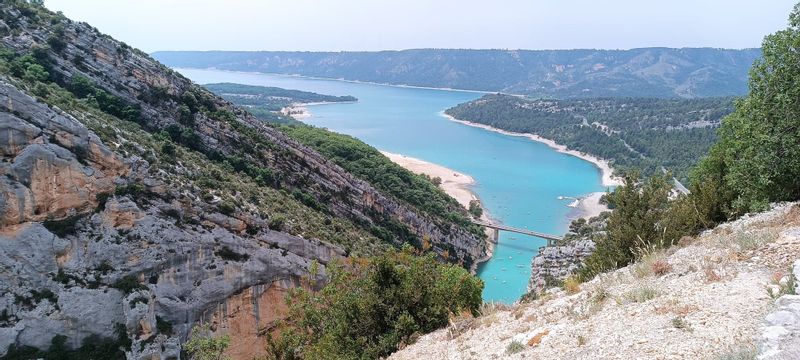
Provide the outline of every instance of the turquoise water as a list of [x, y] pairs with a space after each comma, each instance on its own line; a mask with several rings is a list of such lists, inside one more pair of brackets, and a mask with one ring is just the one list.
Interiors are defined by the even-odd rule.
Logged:
[[[480, 93], [399, 87], [268, 74], [239, 73], [210, 70], [180, 69], [181, 73], [198, 83], [229, 82], [295, 89], [333, 95], [353, 95], [359, 99], [358, 103], [314, 105], [309, 108], [314, 117], [303, 120], [307, 123], [354, 136], [379, 149], [433, 162], [472, 176], [476, 181], [475, 191], [492, 217], [507, 225], [548, 233], [563, 234], [567, 229], [572, 208], [567, 207], [569, 200], [558, 200], [559, 196], [576, 197], [603, 190], [599, 170], [588, 162], [555, 151], [543, 144], [519, 137], [508, 136], [446, 120], [441, 114], [444, 109], [480, 97]], [[546, 240], [502, 231], [493, 258], [480, 266], [478, 274], [485, 281], [484, 300], [512, 303], [525, 293], [530, 273], [530, 261]]]

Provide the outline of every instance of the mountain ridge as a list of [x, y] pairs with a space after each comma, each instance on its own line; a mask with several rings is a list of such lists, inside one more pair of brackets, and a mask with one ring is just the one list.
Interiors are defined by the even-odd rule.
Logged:
[[403, 85], [510, 93], [551, 98], [596, 97], [697, 97], [742, 95], [746, 93], [747, 73], [752, 62], [760, 56], [760, 49], [680, 48], [652, 47], [626, 50], [579, 49], [573, 50], [495, 50], [461, 49], [423, 49], [351, 52], [231, 51], [162, 51], [152, 53], [153, 57], [172, 67], [209, 68], [228, 70], [278, 73]]

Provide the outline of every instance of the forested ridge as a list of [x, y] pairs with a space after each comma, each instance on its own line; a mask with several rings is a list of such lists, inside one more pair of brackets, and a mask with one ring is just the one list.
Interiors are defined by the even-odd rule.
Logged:
[[570, 148], [609, 160], [618, 172], [635, 169], [649, 175], [658, 172], [664, 167], [682, 181], [687, 178], [689, 170], [705, 154], [716, 139], [716, 130], [722, 118], [732, 111], [733, 98], [668, 99], [640, 98], [573, 99], [565, 100], [532, 99], [502, 94], [492, 94], [445, 110], [447, 114], [459, 119], [480, 123], [512, 132], [531, 133], [553, 140]]

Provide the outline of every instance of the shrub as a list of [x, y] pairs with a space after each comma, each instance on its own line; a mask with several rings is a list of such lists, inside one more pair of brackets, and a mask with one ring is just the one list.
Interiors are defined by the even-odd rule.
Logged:
[[518, 353], [524, 350], [525, 349], [525, 345], [518, 341], [515, 340], [513, 341], [507, 345], [506, 350], [506, 354], [510, 354], [509, 355]]
[[472, 200], [469, 202], [469, 206], [468, 210], [471, 215], [476, 218], [480, 218], [483, 214], [483, 210], [478, 200]]
[[285, 216], [278, 214], [275, 215], [271, 217], [270, 218], [268, 224], [269, 229], [277, 231], [279, 231], [283, 230], [286, 220]]
[[[391, 250], [383, 255], [369, 259], [355, 258], [344, 264], [330, 264], [327, 269], [330, 281], [323, 289], [315, 293], [302, 289], [293, 290], [287, 300], [290, 313], [279, 329], [280, 336], [270, 340], [268, 350], [271, 359], [302, 358], [333, 358], [340, 359], [385, 357], [397, 350], [399, 344], [412, 342], [417, 334], [423, 334], [446, 326], [452, 315], [467, 312], [477, 315], [482, 302], [481, 297], [483, 283], [461, 267], [438, 263], [432, 254], [415, 256], [411, 247], [407, 246], [402, 250]], [[287, 354], [290, 347], [296, 350]]]
[[136, 275], [130, 274], [121, 278], [114, 283], [112, 287], [117, 289], [123, 292], [123, 293], [128, 294], [138, 290], [146, 290], [147, 286], [139, 282]]
[[665, 260], [661, 259], [652, 263], [651, 268], [653, 273], [657, 276], [662, 276], [668, 273], [672, 270], [672, 266]]
[[169, 336], [173, 334], [173, 326], [170, 322], [165, 320], [161, 317], [156, 315], [156, 319], [157, 329], [159, 333], [164, 334]]
[[236, 210], [236, 205], [232, 202], [228, 200], [221, 202], [217, 205], [217, 210], [221, 213], [228, 216], [232, 216], [235, 212]]
[[676, 317], [671, 320], [673, 327], [682, 330], [690, 331], [691, 329], [688, 323], [683, 317]]

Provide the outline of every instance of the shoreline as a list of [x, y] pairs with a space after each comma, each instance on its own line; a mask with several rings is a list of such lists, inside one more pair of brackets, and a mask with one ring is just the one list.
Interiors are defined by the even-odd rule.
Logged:
[[619, 186], [623, 184], [622, 179], [612, 174], [613, 170], [610, 166], [607, 160], [575, 150], [568, 149], [565, 145], [559, 144], [554, 141], [535, 134], [527, 133], [521, 133], [504, 130], [487, 125], [459, 119], [447, 114], [442, 111], [440, 115], [451, 121], [478, 128], [510, 136], [524, 137], [537, 142], [543, 143], [547, 145], [558, 152], [579, 158], [592, 164], [601, 171], [601, 184], [605, 187]]
[[279, 113], [293, 118], [296, 120], [300, 120], [314, 116], [308, 108], [310, 106], [322, 105], [331, 104], [343, 104], [356, 103], [357, 101], [318, 102], [302, 103], [292, 103], [291, 105], [284, 107], [279, 110]]
[[490, 91], [463, 89], [443, 87], [431, 87], [400, 84], [382, 83], [357, 80], [350, 80], [342, 78], [335, 78], [312, 76], [297, 74], [277, 73], [252, 71], [230, 70], [220, 69], [212, 67], [204, 68], [180, 67], [176, 67], [171, 69], [173, 69], [179, 72], [181, 69], [192, 70], [209, 70], [236, 73], [245, 74], [254, 74], [271, 75], [309, 79], [316, 80], [339, 81], [343, 82], [361, 84], [383, 86], [405, 88], [431, 90], [449, 91], [473, 93], [486, 94], [504, 94], [516, 96], [524, 96], [519, 94], [504, 93], [495, 91]]
[[600, 199], [606, 192], [593, 192], [588, 195], [578, 199], [578, 204], [573, 207], [576, 215], [574, 216], [570, 216], [570, 219], [586, 218], [587, 219], [600, 215], [602, 212], [609, 211], [608, 207], [605, 205], [600, 203]]
[[[382, 154], [398, 165], [414, 173], [426, 175], [432, 178], [439, 177], [442, 181], [440, 187], [443, 191], [458, 201], [464, 208], [468, 209], [470, 201], [477, 200], [481, 205], [483, 213], [480, 219], [487, 222], [494, 223], [487, 211], [483, 206], [480, 199], [472, 189], [475, 183], [475, 179], [470, 176], [448, 168], [441, 165], [404, 155], [380, 150]], [[487, 255], [484, 259], [479, 259], [476, 264], [488, 261], [492, 257], [494, 249], [495, 239], [492, 239], [494, 233], [487, 227], [486, 232], [488, 238]]]

